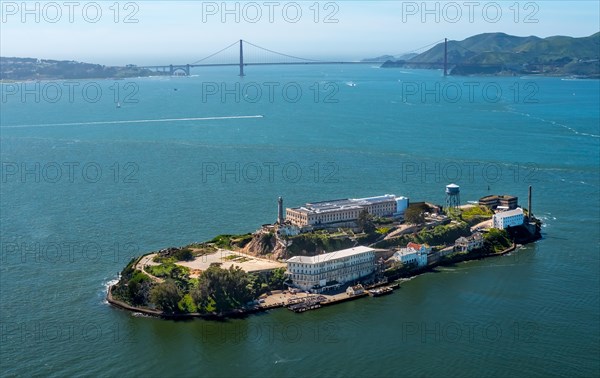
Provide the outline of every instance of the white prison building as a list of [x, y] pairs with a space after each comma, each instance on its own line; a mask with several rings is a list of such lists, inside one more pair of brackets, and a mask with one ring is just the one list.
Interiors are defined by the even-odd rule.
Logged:
[[522, 225], [524, 222], [524, 214], [522, 208], [518, 208], [516, 209], [497, 213], [493, 215], [493, 223], [492, 227], [499, 229], [505, 229], [508, 227], [512, 227]]
[[331, 287], [335, 287], [348, 282], [356, 281], [373, 273], [375, 269], [375, 254], [374, 249], [363, 246], [360, 246], [329, 253], [309, 257], [305, 256], [296, 256], [287, 260], [287, 276], [292, 282], [292, 286], [307, 291], [318, 293]]
[[286, 220], [299, 227], [312, 226], [324, 224], [332, 224], [337, 223], [352, 222], [357, 220], [361, 211], [365, 210], [369, 213], [375, 216], [386, 217], [399, 216], [403, 215], [409, 203], [408, 197], [397, 197], [391, 194], [386, 194], [381, 196], [353, 199], [342, 199], [308, 203], [303, 206], [286, 209]]

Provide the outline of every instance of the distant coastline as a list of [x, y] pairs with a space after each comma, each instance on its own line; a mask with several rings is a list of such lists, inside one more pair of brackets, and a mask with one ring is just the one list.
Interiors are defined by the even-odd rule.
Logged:
[[65, 61], [30, 58], [8, 57], [0, 57], [0, 82], [8, 83], [53, 80], [79, 80], [120, 79], [155, 76], [163, 76], [169, 73], [154, 71], [134, 65], [118, 66], [110, 66], [72, 61]]
[[[441, 69], [447, 61], [448, 75], [461, 76], [543, 76], [566, 77], [577, 79], [600, 79], [600, 31], [590, 36], [578, 38], [563, 36], [557, 36], [542, 38], [534, 36], [522, 37], [514, 36], [503, 33], [486, 33], [472, 36], [461, 41], [450, 41], [439, 43], [426, 51], [419, 54], [413, 52], [397, 56], [387, 55], [363, 59], [362, 62], [384, 62], [380, 68], [429, 69]], [[111, 66], [73, 61], [15, 57], [0, 57], [0, 82], [5, 83], [24, 81], [102, 79], [117, 79], [172, 75], [174, 66], [169, 70], [155, 71], [132, 64], [121, 66]], [[189, 66], [186, 71], [175, 71], [189, 75]]]

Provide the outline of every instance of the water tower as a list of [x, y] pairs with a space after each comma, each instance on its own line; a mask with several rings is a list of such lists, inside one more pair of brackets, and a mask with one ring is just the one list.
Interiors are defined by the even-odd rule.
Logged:
[[458, 185], [454, 184], [450, 184], [446, 186], [446, 208], [458, 208], [460, 205], [460, 188]]

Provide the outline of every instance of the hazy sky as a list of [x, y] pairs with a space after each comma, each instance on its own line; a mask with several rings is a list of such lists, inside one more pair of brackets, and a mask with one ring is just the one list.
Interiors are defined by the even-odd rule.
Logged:
[[587, 36], [600, 30], [600, 6], [598, 1], [426, 1], [336, 1], [332, 2], [298, 1], [215, 2], [185, 1], [96, 1], [68, 1], [28, 2], [24, 8], [22, 1], [1, 1], [0, 52], [1, 56], [12, 56], [75, 60], [106, 64], [146, 64], [191, 63], [241, 39], [281, 52], [309, 58], [359, 59], [386, 54], [394, 55], [410, 51], [443, 39], [460, 40], [475, 34], [498, 31], [521, 36], [536, 35], [542, 37], [554, 35]]

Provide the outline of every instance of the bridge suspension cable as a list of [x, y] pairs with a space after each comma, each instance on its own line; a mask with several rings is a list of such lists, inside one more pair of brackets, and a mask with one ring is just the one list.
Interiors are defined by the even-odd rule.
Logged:
[[[244, 40], [236, 40], [236, 41], [214, 53], [207, 56], [190, 64], [184, 65], [170, 65], [148, 66], [143, 68], [153, 69], [158, 71], [162, 69], [163, 74], [167, 72], [173, 75], [177, 72], [182, 71], [189, 76], [191, 67], [208, 66], [239, 66], [240, 70], [240, 76], [244, 76], [244, 67], [254, 65], [309, 64], [372, 64], [373, 62], [368, 60], [358, 61], [328, 61], [306, 58], [283, 53], [266, 48]], [[445, 73], [448, 65], [466, 65], [463, 63], [453, 63], [447, 61], [447, 52], [448, 42], [465, 50], [474, 54], [479, 53], [463, 46], [456, 41], [447, 41], [447, 39], [443, 39], [403, 53], [407, 54], [419, 51], [441, 43], [445, 42], [443, 63], [437, 57], [435, 61], [425, 62], [421, 62], [410, 59], [404, 63], [408, 66], [419, 66], [429, 67], [443, 64]], [[220, 56], [221, 61], [213, 62], [205, 62], [208, 60], [222, 53], [227, 50], [230, 50], [227, 57]], [[294, 60], [295, 61], [277, 61], [267, 54], [268, 53]], [[497, 66], [497, 63], [473, 63], [472, 66]], [[255, 48], [244, 51], [244, 43]], [[235, 49], [231, 48], [235, 46], [239, 46], [239, 52]], [[246, 55], [252, 55], [250, 58]]]
[[279, 55], [289, 58], [312, 62], [319, 62], [319, 60], [304, 58], [299, 57], [283, 53], [282, 53], [259, 46], [248, 41], [244, 40], [243, 42], [247, 44], [262, 50]]
[[[190, 64], [191, 66], [199, 65], [233, 47], [241, 43], [255, 48], [259, 51], [270, 53], [278, 56], [302, 62], [315, 63], [327, 63], [326, 61], [301, 57], [276, 51], [271, 49], [266, 48], [245, 40], [238, 40], [209, 55]], [[246, 57], [246, 64], [263, 63], [276, 63], [269, 59], [268, 60], [268, 55], [260, 55], [256, 56], [257, 52], [248, 55], [254, 55], [254, 58], [250, 58]], [[415, 49], [395, 55], [398, 56], [414, 53], [419, 51], [444, 42], [444, 40], [442, 39]], [[215, 62], [217, 65], [222, 64], [237, 64], [238, 58], [234, 56], [228, 58], [222, 57], [219, 59], [226, 59], [223, 61]], [[473, 52], [472, 51], [456, 43], [456, 45], [461, 47], [466, 50]], [[233, 54], [237, 54], [237, 52], [232, 52]], [[260, 61], [256, 61], [257, 58]]]
[[192, 63], [190, 64], [192, 65], [196, 65], [219, 54], [224, 51], [239, 43], [239, 41], [236, 41], [224, 48], [206, 57]]
[[455, 45], [465, 50], [474, 54], [479, 54], [479, 53], [469, 49], [463, 46], [457, 41], [453, 41]]
[[440, 39], [442, 40], [437, 41], [413, 50], [404, 52], [400, 54], [395, 55], [398, 56], [409, 54], [415, 52], [438, 44], [444, 42], [444, 39]]

